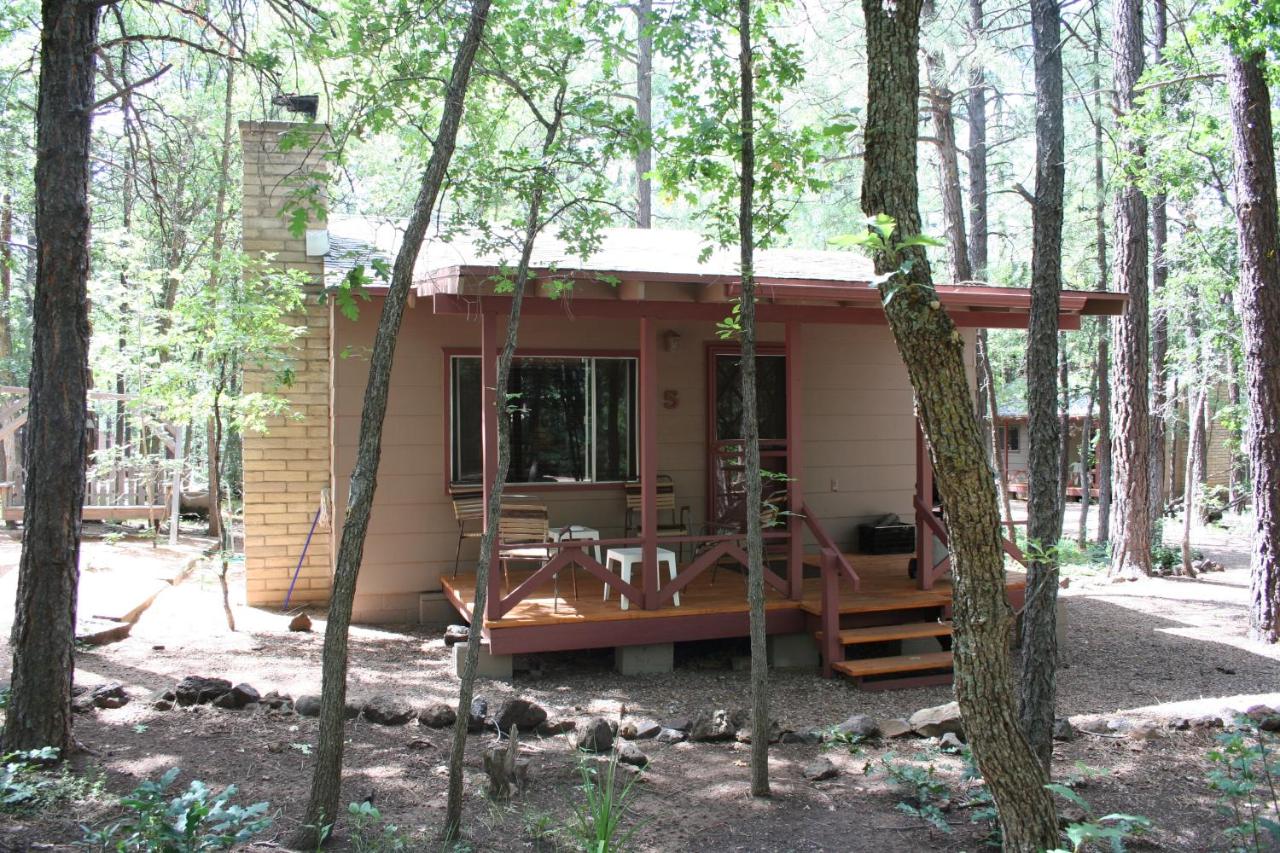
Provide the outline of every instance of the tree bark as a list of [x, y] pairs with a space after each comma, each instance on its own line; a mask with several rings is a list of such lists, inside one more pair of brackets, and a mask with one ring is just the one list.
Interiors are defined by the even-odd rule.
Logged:
[[1258, 640], [1274, 643], [1280, 640], [1280, 432], [1274, 416], [1280, 409], [1280, 321], [1280, 257], [1274, 248], [1280, 244], [1270, 92], [1265, 75], [1265, 58], [1261, 50], [1243, 55], [1231, 50], [1226, 60], [1232, 119], [1239, 254], [1241, 265], [1240, 300], [1244, 337], [1244, 361], [1250, 421], [1247, 438], [1252, 469], [1255, 524], [1251, 565], [1250, 632]]
[[[1126, 578], [1150, 574], [1152, 525], [1150, 495], [1149, 340], [1147, 199], [1136, 184], [1136, 177], [1126, 170], [1120, 177], [1114, 208], [1116, 254], [1113, 274], [1116, 290], [1128, 293], [1129, 300], [1114, 329], [1115, 362], [1112, 461], [1116, 489], [1112, 497], [1111, 518], [1113, 541], [1110, 574]], [[1123, 118], [1135, 109], [1135, 87], [1145, 68], [1142, 0], [1115, 0], [1113, 14], [1115, 112]], [[1141, 141], [1125, 130], [1120, 146], [1122, 162], [1136, 162], [1145, 155]]]
[[1181, 545], [1182, 574], [1193, 578], [1191, 535], [1196, 508], [1200, 502], [1199, 498], [1200, 490], [1194, 471], [1205, 454], [1205, 435], [1204, 428], [1206, 403], [1205, 392], [1201, 383], [1188, 383], [1188, 414], [1189, 438], [1184, 480], [1183, 501], [1183, 525]]
[[90, 260], [89, 161], [100, 6], [78, 0], [43, 0], [35, 182], [35, 219], [38, 253], [33, 312], [33, 337], [26, 447], [25, 526], [12, 634], [13, 658], [11, 693], [2, 741], [5, 752], [53, 746], [64, 756], [72, 749], [71, 708], [81, 515], [85, 486], [89, 330], [87, 288]]
[[652, 224], [652, 186], [648, 175], [652, 169], [652, 147], [651, 143], [652, 115], [653, 38], [651, 29], [652, 17], [652, 0], [636, 0], [634, 8], [637, 20], [637, 119], [640, 136], [636, 153], [637, 227], [648, 229]]
[[[1098, 543], [1105, 544], [1110, 542], [1110, 517], [1113, 489], [1113, 473], [1111, 459], [1111, 398], [1109, 345], [1111, 332], [1109, 319], [1100, 316], [1097, 320], [1098, 341], [1095, 368], [1098, 392], [1098, 436], [1095, 444], [1098, 476]], [[1100, 291], [1106, 291], [1109, 275], [1107, 256], [1106, 191], [1104, 168], [1104, 136], [1102, 122], [1101, 44], [1103, 36], [1098, 9], [1095, 5], [1093, 16], [1094, 41], [1092, 47], [1093, 79], [1094, 181], [1095, 203], [1094, 220], [1098, 277], [1094, 288]]]
[[[1006, 595], [1000, 522], [993, 482], [983, 452], [981, 435], [971, 401], [963, 357], [963, 337], [938, 302], [924, 252], [917, 246], [891, 257], [882, 252], [875, 258], [878, 272], [899, 271], [880, 287], [886, 315], [917, 396], [917, 408], [930, 449], [951, 541], [954, 580], [955, 690], [977, 764], [993, 794], [1007, 851], [1039, 851], [1057, 845], [1057, 819], [1045, 785], [1047, 777], [1018, 726], [1009, 648], [1012, 614]], [[896, 219], [899, 235], [911, 236], [920, 233], [917, 176], [917, 115], [920, 0], [903, 0], [891, 6], [875, 0], [862, 0], [867, 29], [868, 81], [862, 209], [869, 217], [884, 213]], [[908, 270], [899, 265], [910, 259]]]
[[348, 504], [336, 565], [324, 642], [319, 740], [309, 800], [302, 824], [291, 840], [292, 846], [313, 847], [323, 827], [334, 822], [339, 813], [343, 751], [349, 628], [354, 596], [375, 490], [390, 379], [398, 333], [404, 313], [414, 266], [455, 146], [474, 59], [487, 22], [490, 0], [474, 0], [465, 32], [454, 59], [438, 129], [411, 216], [405, 228], [373, 344], [354, 467], [351, 476]]
[[741, 291], [740, 295], [742, 426], [744, 442], [744, 464], [748, 569], [748, 592], [751, 670], [752, 733], [750, 769], [752, 797], [770, 796], [768, 757], [770, 721], [764, 580], [762, 513], [763, 508], [759, 426], [757, 415], [756, 346], [756, 319], [754, 265], [754, 204], [755, 182], [754, 117], [754, 68], [751, 0], [738, 0], [740, 113], [739, 230]]
[[[12, 274], [13, 202], [10, 189], [12, 177], [11, 173], [5, 173], [5, 190], [0, 200], [0, 384], [13, 384], [15, 378], [9, 361], [14, 357], [13, 349], [11, 323], [13, 312], [10, 302], [12, 294]], [[0, 456], [0, 465], [4, 461]]]
[[[1167, 376], [1166, 363], [1168, 344], [1168, 322], [1166, 309], [1158, 303], [1160, 296], [1165, 290], [1168, 278], [1166, 251], [1168, 239], [1168, 210], [1166, 193], [1158, 193], [1152, 198], [1151, 213], [1152, 249], [1152, 272], [1151, 276], [1152, 298], [1156, 305], [1152, 313], [1151, 357], [1150, 488], [1151, 518], [1155, 527], [1159, 529], [1166, 499], [1165, 491], [1167, 443], [1166, 439], [1168, 412]], [[1156, 0], [1153, 4], [1153, 33], [1156, 63], [1163, 63], [1162, 53], [1167, 43], [1167, 0]], [[1163, 89], [1154, 94], [1159, 98]]]
[[1046, 773], [1052, 756], [1052, 736], [1056, 698], [1056, 605], [1058, 585], [1058, 565], [1055, 550], [1062, 531], [1062, 448], [1067, 440], [1058, 413], [1059, 310], [1062, 275], [1062, 236], [1064, 184], [1061, 26], [1059, 4], [1054, 0], [1031, 0], [1036, 96], [1036, 169], [1031, 270], [1031, 306], [1028, 326], [1026, 371], [1028, 414], [1028, 537], [1030, 561], [1028, 566], [1026, 599], [1022, 615], [1022, 673], [1020, 683], [1020, 717], [1024, 733]]

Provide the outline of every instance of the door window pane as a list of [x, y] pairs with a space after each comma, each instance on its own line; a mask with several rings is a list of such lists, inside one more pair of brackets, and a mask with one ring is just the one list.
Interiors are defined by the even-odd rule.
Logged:
[[[756, 359], [757, 371], [757, 419], [761, 440], [786, 439], [786, 361], [783, 355], [758, 355]], [[717, 440], [742, 438], [742, 410], [740, 356], [731, 354], [716, 354], [716, 414]]]

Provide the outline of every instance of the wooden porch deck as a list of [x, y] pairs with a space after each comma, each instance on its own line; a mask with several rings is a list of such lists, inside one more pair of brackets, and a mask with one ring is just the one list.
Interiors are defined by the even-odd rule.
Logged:
[[[681, 594], [681, 605], [648, 610], [633, 606], [622, 611], [616, 593], [604, 602], [602, 581], [584, 571], [577, 571], [578, 594], [575, 598], [568, 570], [561, 573], [558, 598], [549, 582], [537, 588], [498, 620], [485, 620], [484, 631], [494, 654], [528, 653], [746, 636], [748, 632], [748, 611], [745, 578], [738, 570], [721, 568], [713, 582], [710, 570], [698, 575]], [[930, 590], [920, 590], [906, 572], [911, 555], [846, 555], [861, 580], [861, 591], [856, 593], [846, 585], [841, 588], [839, 613], [855, 622], [864, 617], [867, 624], [884, 624], [897, 615], [950, 606], [953, 591], [949, 578], [938, 579]], [[799, 600], [790, 599], [766, 586], [767, 629], [771, 633], [796, 633], [815, 630], [822, 608], [821, 578], [808, 577]], [[464, 619], [472, 622], [475, 593], [475, 574], [462, 572], [455, 578], [443, 578], [444, 594]], [[1024, 576], [1010, 572], [1007, 586], [1011, 599], [1020, 601], [1025, 584]], [[512, 572], [504, 594], [530, 576], [530, 571]], [[805, 561], [816, 567], [817, 557]]]

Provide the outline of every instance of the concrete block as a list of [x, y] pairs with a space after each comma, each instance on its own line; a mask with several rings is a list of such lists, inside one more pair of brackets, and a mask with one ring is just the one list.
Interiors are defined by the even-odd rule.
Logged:
[[[495, 655], [490, 652], [487, 642], [482, 642], [480, 647], [477, 668], [477, 677], [510, 682], [513, 678], [513, 655]], [[464, 642], [453, 646], [453, 655], [455, 672], [460, 679], [467, 647]]]
[[816, 669], [820, 663], [819, 650], [813, 637], [808, 633], [774, 635], [767, 637], [769, 664], [776, 669]]
[[447, 624], [460, 621], [461, 617], [451, 603], [447, 600], [442, 592], [425, 592], [418, 595], [418, 624]]
[[660, 643], [656, 644], [621, 646], [615, 648], [615, 669], [624, 676], [672, 673], [674, 666], [674, 643]]

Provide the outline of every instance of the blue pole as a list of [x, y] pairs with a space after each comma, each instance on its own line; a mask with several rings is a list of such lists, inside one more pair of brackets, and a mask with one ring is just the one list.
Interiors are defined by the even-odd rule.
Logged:
[[317, 511], [315, 515], [303, 548], [288, 591], [282, 605], [282, 610], [287, 610], [293, 592], [304, 560], [318, 522], [321, 513], [322, 507], [317, 509]]

